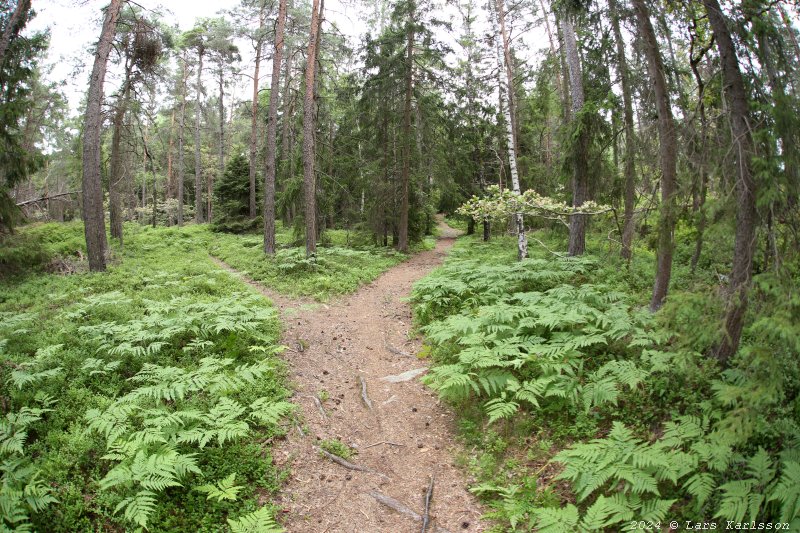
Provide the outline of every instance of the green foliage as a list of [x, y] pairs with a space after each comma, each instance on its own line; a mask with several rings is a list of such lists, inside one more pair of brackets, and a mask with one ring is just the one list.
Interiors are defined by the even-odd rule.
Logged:
[[[474, 488], [493, 510], [489, 515], [516, 530], [559, 531], [617, 531], [631, 520], [657, 522], [668, 518], [749, 521], [783, 521], [798, 526], [798, 412], [796, 400], [800, 387], [796, 281], [771, 272], [755, 276], [751, 311], [738, 355], [727, 370], [701, 355], [718, 340], [720, 308], [711, 289], [676, 267], [675, 290], [661, 313], [654, 316], [635, 307], [646, 303], [650, 285], [638, 282], [642, 273], [652, 273], [648, 255], [627, 270], [614, 260], [602, 263], [590, 254], [579, 260], [556, 258], [534, 246], [531, 259], [515, 263], [511, 241], [501, 238], [492, 243], [462, 240], [444, 266], [414, 286], [415, 316], [427, 338], [434, 365], [425, 379], [443, 397], [457, 403], [469, 422], [471, 445], [482, 452], [466, 462], [483, 482]], [[515, 441], [527, 446], [537, 438], [545, 439], [544, 454], [528, 452], [528, 459], [538, 462], [536, 477], [526, 467], [501, 468], [503, 456], [515, 456]], [[568, 493], [552, 482], [539, 488], [537, 477], [548, 466], [547, 459], [559, 466], [554, 479], [569, 482]], [[488, 423], [505, 429], [497, 444], [482, 425]], [[559, 246], [550, 233], [537, 234], [550, 247]], [[562, 450], [550, 457], [553, 442]]]
[[320, 442], [320, 448], [332, 454], [347, 460], [351, 459], [357, 452], [357, 451], [351, 448], [337, 439], [328, 439]]
[[[129, 225], [125, 250], [105, 275], [36, 275], [0, 282], [0, 401], [10, 409], [0, 418], [0, 514], [5, 528], [56, 531], [91, 530], [118, 527], [164, 530], [204, 530], [217, 527], [236, 514], [253, 511], [260, 494], [274, 490], [282, 475], [272, 465], [263, 437], [282, 433], [281, 420], [294, 411], [285, 399], [280, 366], [274, 356], [278, 351], [276, 314], [266, 301], [211, 264], [206, 254], [207, 228], [194, 227], [153, 230]], [[48, 235], [57, 228], [42, 226], [29, 230], [38, 236]], [[252, 519], [252, 524], [274, 524], [269, 517]], [[72, 225], [60, 230], [68, 235]]]
[[229, 158], [222, 178], [216, 181], [214, 185], [214, 204], [212, 228], [216, 231], [239, 233], [256, 229], [261, 227], [262, 219], [249, 217], [249, 161], [243, 152], [237, 152]]
[[243, 516], [236, 520], [228, 519], [228, 523], [232, 533], [281, 533], [285, 530], [278, 526], [267, 507], [261, 507], [256, 511]]

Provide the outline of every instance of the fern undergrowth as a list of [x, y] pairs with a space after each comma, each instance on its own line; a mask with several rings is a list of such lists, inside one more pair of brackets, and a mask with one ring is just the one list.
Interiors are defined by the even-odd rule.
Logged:
[[[797, 404], [800, 347], [797, 321], [799, 297], [779, 298], [780, 282], [767, 274], [757, 279], [758, 300], [764, 307], [750, 323], [737, 361], [723, 372], [704, 354], [720, 323], [696, 288], [682, 293], [678, 286], [664, 311], [653, 316], [619, 265], [589, 254], [581, 258], [557, 258], [545, 252], [518, 263], [512, 259], [513, 244], [500, 239], [495, 244], [463, 239], [445, 265], [415, 285], [413, 296], [416, 319], [429, 344], [434, 363], [424, 381], [443, 398], [460, 405], [463, 413], [480, 404], [485, 424], [503, 427], [508, 440], [516, 437], [520, 446], [491, 451], [486, 431], [467, 421], [483, 454], [471, 460], [483, 482], [472, 489], [488, 501], [500, 528], [554, 532], [621, 530], [635, 521], [655, 524], [675, 519], [697, 522], [732, 521], [780, 522], [800, 529], [800, 431]], [[548, 443], [541, 453], [530, 449], [532, 436]], [[568, 482], [566, 493], [559, 481]]]

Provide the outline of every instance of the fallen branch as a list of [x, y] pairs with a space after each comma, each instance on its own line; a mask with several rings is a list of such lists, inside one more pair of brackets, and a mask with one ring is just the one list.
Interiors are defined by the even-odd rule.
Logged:
[[430, 507], [434, 485], [434, 477], [435, 476], [431, 475], [429, 485], [425, 496], [424, 507], [424, 513], [422, 519], [422, 526], [421, 533], [426, 533], [430, 520], [430, 514], [429, 516]]
[[[424, 518], [397, 500], [376, 491], [373, 491], [368, 494], [380, 503], [410, 518], [415, 521], [420, 522]], [[448, 530], [438, 526], [433, 530], [437, 533], [450, 533]]]
[[367, 408], [371, 410], [373, 406], [372, 407], [372, 402], [368, 396], [367, 389], [367, 385], [365, 380], [363, 376], [359, 375], [359, 378], [361, 386], [361, 397], [363, 402]]
[[22, 202], [16, 204], [16, 206], [21, 207], [30, 204], [61, 197], [81, 193], [81, 190], [77, 190], [75, 191], [70, 191], [53, 195], [47, 196], [42, 197]]

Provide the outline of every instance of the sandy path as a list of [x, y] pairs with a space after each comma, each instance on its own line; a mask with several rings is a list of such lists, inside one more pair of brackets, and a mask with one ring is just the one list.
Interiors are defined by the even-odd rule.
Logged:
[[[467, 489], [465, 474], [453, 465], [456, 449], [452, 412], [438, 402], [436, 395], [419, 383], [419, 377], [395, 383], [380, 379], [424, 368], [427, 364], [413, 355], [421, 348], [418, 339], [408, 339], [412, 324], [410, 305], [405, 301], [414, 283], [440, 264], [458, 232], [445, 226], [434, 250], [420, 253], [390, 270], [354, 294], [327, 305], [289, 299], [273, 293], [253, 281], [244, 279], [276, 302], [284, 321], [283, 343], [292, 348], [284, 353], [296, 392], [293, 401], [302, 407], [303, 434], [296, 428], [274, 450], [275, 462], [292, 470], [278, 502], [284, 512], [280, 519], [289, 532], [395, 533], [420, 531], [422, 524], [379, 503], [370, 493], [379, 493], [394, 498], [419, 515], [423, 514], [425, 495], [431, 474], [435, 480], [431, 510], [432, 526], [427, 531], [482, 531], [481, 508]], [[351, 471], [318, 454], [317, 445], [323, 439], [338, 439], [359, 451], [351, 461], [374, 472]], [[323, 391], [327, 393], [324, 418], [313, 398]], [[368, 408], [362, 400], [360, 376], [364, 378], [372, 408]]]

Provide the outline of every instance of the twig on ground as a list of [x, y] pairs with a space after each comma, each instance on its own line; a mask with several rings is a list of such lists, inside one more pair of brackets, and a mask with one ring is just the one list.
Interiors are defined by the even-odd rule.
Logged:
[[312, 399], [312, 400], [322, 416], [327, 421], [328, 417], [328, 416], [322, 405], [322, 404], [318, 397], [317, 397], [313, 395], [307, 395], [308, 398]]
[[[377, 491], [370, 491], [368, 494], [382, 504], [418, 522], [423, 520], [423, 517], [400, 502]], [[436, 526], [433, 531], [436, 533], [450, 533], [447, 529]]]
[[421, 533], [426, 533], [430, 520], [430, 514], [429, 516], [430, 507], [434, 485], [434, 477], [435, 476], [431, 475], [429, 485], [425, 496], [424, 507], [424, 513], [422, 519], [422, 526]]
[[387, 441], [381, 441], [363, 447], [363, 449], [366, 449], [380, 445], [385, 444], [393, 446], [403, 447], [406, 445], [404, 444]]
[[372, 402], [368, 396], [367, 391], [367, 385], [365, 380], [363, 376], [359, 375], [359, 378], [361, 386], [361, 397], [363, 402], [368, 409], [372, 410]]

